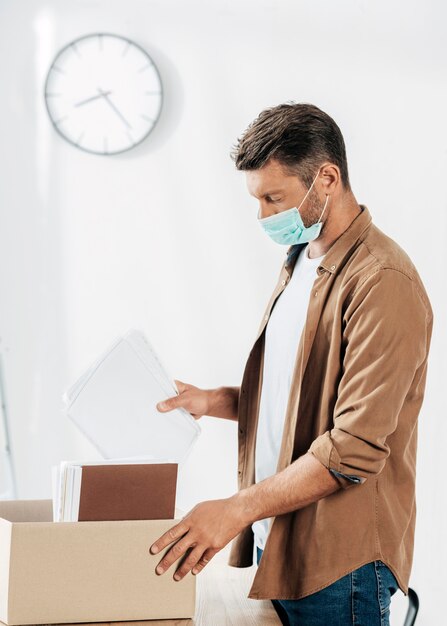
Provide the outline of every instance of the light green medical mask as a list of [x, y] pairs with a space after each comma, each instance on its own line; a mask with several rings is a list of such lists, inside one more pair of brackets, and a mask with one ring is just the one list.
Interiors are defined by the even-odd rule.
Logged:
[[266, 233], [277, 243], [287, 245], [309, 242], [317, 238], [320, 234], [322, 226], [321, 219], [324, 213], [329, 199], [329, 195], [327, 195], [323, 210], [317, 222], [308, 227], [304, 226], [299, 210], [305, 200], [310, 192], [319, 174], [319, 170], [307, 192], [299, 206], [275, 214], [264, 218], [259, 218], [259, 210], [258, 213], [258, 221]]

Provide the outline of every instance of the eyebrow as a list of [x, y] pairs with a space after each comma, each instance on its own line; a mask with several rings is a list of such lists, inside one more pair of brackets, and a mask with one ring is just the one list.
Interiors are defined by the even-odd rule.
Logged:
[[261, 195], [262, 198], [266, 198], [264, 197], [275, 195], [284, 193], [284, 190], [282, 189], [278, 190], [273, 190], [269, 192], [267, 192]]
[[274, 195], [275, 195], [283, 193], [283, 190], [273, 190], [271, 191], [264, 194], [263, 193], [263, 197]]

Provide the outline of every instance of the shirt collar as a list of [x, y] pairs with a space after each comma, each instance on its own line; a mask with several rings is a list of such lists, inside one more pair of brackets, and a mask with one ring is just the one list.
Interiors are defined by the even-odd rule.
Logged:
[[[337, 272], [338, 267], [342, 264], [345, 258], [349, 253], [354, 245], [369, 226], [372, 221], [372, 217], [366, 205], [360, 204], [361, 211], [355, 218], [348, 227], [335, 241], [331, 246], [323, 258], [318, 268], [320, 271], [325, 270], [332, 274]], [[290, 246], [287, 251], [287, 258], [285, 264], [286, 270], [291, 271], [301, 251], [307, 244], [298, 243]]]

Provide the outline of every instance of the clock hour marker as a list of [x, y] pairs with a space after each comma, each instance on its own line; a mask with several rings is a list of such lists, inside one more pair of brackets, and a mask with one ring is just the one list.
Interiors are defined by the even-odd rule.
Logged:
[[54, 65], [53, 65], [51, 69], [54, 71], [56, 71], [60, 73], [65, 75], [66, 73], [65, 71], [58, 67]]
[[98, 35], [99, 48], [102, 53], [103, 50], [103, 35], [101, 34]]
[[158, 95], [162, 92], [158, 91], [146, 91], [145, 94], [148, 95]]
[[151, 61], [150, 63], [149, 63], [145, 66], [144, 66], [138, 70], [138, 73], [140, 73], [150, 68], [153, 64]]
[[62, 95], [59, 93], [52, 93], [46, 92], [45, 95], [47, 97], [58, 97]]
[[107, 141], [107, 137], [104, 137], [103, 140], [104, 149], [104, 153], [107, 153], [108, 151]]
[[141, 117], [146, 120], [150, 122], [154, 123], [154, 120], [146, 115], [145, 114], [141, 114]]
[[124, 57], [126, 54], [131, 44], [130, 40], [129, 42], [128, 40], [124, 48], [122, 53], [122, 57]]

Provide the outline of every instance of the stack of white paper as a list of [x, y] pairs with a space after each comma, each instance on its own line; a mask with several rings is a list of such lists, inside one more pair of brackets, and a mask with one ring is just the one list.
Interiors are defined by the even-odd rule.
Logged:
[[114, 342], [110, 347], [80, 378], [64, 395], [68, 415], [106, 459], [140, 457], [156, 459], [163, 458], [172, 462], [180, 463], [184, 461], [202, 430], [192, 415], [183, 408], [161, 413], [157, 409], [155, 403], [178, 394], [178, 390], [143, 333], [137, 330], [131, 330]]

